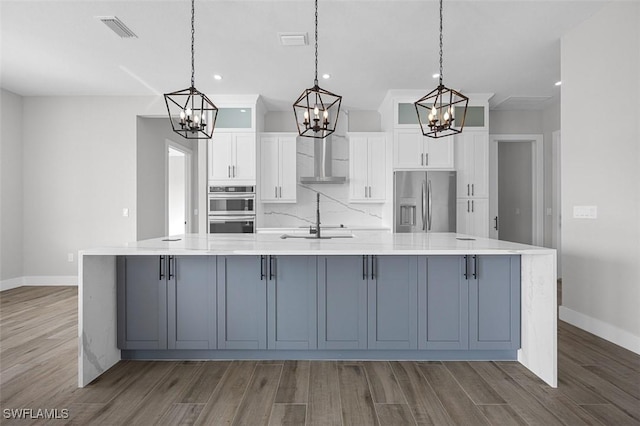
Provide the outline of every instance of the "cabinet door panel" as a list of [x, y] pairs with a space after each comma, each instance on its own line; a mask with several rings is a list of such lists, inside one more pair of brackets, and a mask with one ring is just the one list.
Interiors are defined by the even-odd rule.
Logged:
[[428, 155], [428, 157], [425, 161], [427, 168], [454, 168], [453, 138], [448, 138], [434, 139], [425, 137], [425, 151]]
[[368, 187], [369, 183], [367, 179], [368, 177], [368, 143], [366, 137], [352, 137], [349, 139], [350, 147], [350, 155], [349, 159], [350, 173], [349, 180], [350, 200], [355, 201], [366, 201], [368, 198]]
[[418, 129], [408, 129], [404, 130], [396, 130], [394, 136], [394, 168], [424, 168], [422, 160], [424, 160], [424, 147], [423, 136]]
[[159, 277], [165, 266], [160, 256], [120, 256], [117, 260], [117, 266], [118, 278], [117, 282], [118, 294], [118, 348], [123, 349], [167, 349], [167, 286], [166, 279]]
[[229, 180], [231, 176], [230, 166], [232, 165], [232, 150], [233, 142], [231, 133], [214, 133], [213, 138], [208, 141], [208, 156], [209, 160], [208, 165], [209, 170], [208, 175], [209, 180]]
[[235, 167], [232, 177], [236, 180], [246, 181], [247, 184], [255, 183], [256, 173], [255, 142], [256, 138], [254, 133], [241, 133], [237, 134], [234, 134], [234, 161], [231, 165]]
[[323, 349], [366, 349], [367, 343], [367, 282], [365, 276], [363, 280], [363, 261], [361, 256], [323, 256], [318, 258], [318, 322], [318, 348]]
[[419, 348], [424, 349], [468, 349], [468, 301], [467, 282], [463, 275], [464, 269], [464, 256], [430, 256], [422, 258], [420, 285], [422, 290], [419, 299]]
[[471, 181], [473, 185], [472, 190], [472, 196], [477, 197], [485, 198], [489, 197], [489, 191], [488, 187], [489, 183], [489, 178], [488, 174], [489, 166], [489, 151], [488, 132], [481, 132], [469, 134], [473, 137], [473, 155], [471, 159], [473, 166], [473, 177]]
[[280, 181], [279, 200], [282, 201], [295, 202], [297, 199], [297, 138], [294, 136], [290, 137], [280, 137]]
[[174, 258], [172, 274], [175, 276], [168, 280], [168, 349], [215, 349], [217, 344], [216, 339], [216, 293], [215, 256], [183, 256]]
[[387, 152], [386, 147], [386, 136], [380, 136], [378, 137], [369, 137], [368, 152], [369, 159], [368, 168], [368, 184], [370, 188], [370, 192], [369, 197], [370, 201], [378, 201], [382, 202], [386, 201], [386, 178], [387, 176], [386, 161]]
[[374, 278], [368, 280], [368, 315], [369, 319], [368, 330], [368, 347], [375, 349], [417, 349], [417, 258], [413, 256], [370, 256], [370, 272], [374, 271]]
[[471, 234], [471, 230], [469, 224], [470, 207], [470, 203], [468, 199], [457, 199], [456, 213], [457, 217], [456, 232], [463, 234]]
[[486, 255], [478, 256], [475, 263], [477, 270], [474, 269], [478, 279], [470, 280], [470, 349], [517, 349], [519, 345], [520, 315], [520, 256], [496, 256]]
[[469, 216], [469, 226], [472, 231], [472, 235], [484, 238], [488, 238], [489, 232], [489, 204], [488, 199], [471, 199], [471, 213]]
[[260, 141], [260, 147], [261, 151], [260, 156], [260, 177], [260, 196], [261, 200], [266, 202], [277, 201], [278, 197], [279, 175], [279, 145], [277, 137], [262, 137]]
[[312, 256], [276, 256], [270, 262], [274, 269], [274, 278], [269, 280], [268, 291], [268, 337], [270, 349], [315, 349], [317, 345], [316, 296], [316, 259]]
[[218, 349], [266, 349], [266, 279], [261, 279], [261, 261], [260, 256], [219, 256], [217, 260], [218, 286]]

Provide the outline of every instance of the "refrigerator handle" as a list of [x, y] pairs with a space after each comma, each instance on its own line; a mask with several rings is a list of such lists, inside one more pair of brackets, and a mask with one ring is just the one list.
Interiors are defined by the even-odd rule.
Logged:
[[425, 231], [426, 229], [426, 224], [427, 220], [426, 215], [427, 210], [426, 201], [426, 181], [423, 181], [422, 186], [422, 230]]
[[428, 200], [428, 228], [429, 232], [431, 230], [432, 214], [432, 198], [431, 183], [431, 179], [430, 181], [429, 179], [427, 188]]

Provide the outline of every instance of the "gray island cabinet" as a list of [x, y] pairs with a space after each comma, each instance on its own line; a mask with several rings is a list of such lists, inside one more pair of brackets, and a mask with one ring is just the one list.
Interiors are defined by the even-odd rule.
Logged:
[[[146, 358], [163, 355], [138, 350], [176, 350], [170, 356], [206, 358], [212, 355], [205, 353], [180, 353], [179, 350], [441, 350], [449, 351], [446, 356], [464, 357], [464, 350], [509, 350], [498, 356], [512, 360], [519, 345], [520, 315], [520, 257], [515, 255], [483, 256], [395, 256], [391, 255], [335, 256], [122, 256], [118, 257], [118, 347], [129, 352], [131, 358]], [[470, 357], [477, 358], [475, 351]]]
[[149, 350], [170, 349], [216, 349], [216, 327], [215, 284], [215, 257], [173, 256], [121, 256], [117, 258], [118, 268], [118, 347], [126, 350], [145, 349]]
[[552, 386], [557, 386], [556, 250], [448, 233], [412, 234], [349, 231], [352, 238], [320, 239], [282, 239], [279, 234], [191, 234], [168, 238], [160, 238], [81, 251], [79, 256], [78, 339], [78, 385], [84, 387], [122, 359], [229, 359], [458, 360], [517, 360]]

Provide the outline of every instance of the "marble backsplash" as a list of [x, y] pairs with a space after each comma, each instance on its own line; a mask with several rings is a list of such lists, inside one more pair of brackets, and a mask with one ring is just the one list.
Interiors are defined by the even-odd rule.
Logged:
[[300, 176], [312, 176], [314, 172], [314, 139], [299, 137], [297, 145], [297, 203], [280, 204], [276, 203], [263, 203], [259, 206], [258, 217], [258, 227], [262, 228], [271, 227], [306, 227], [316, 223], [316, 193], [321, 193], [320, 200], [321, 223], [325, 226], [338, 226], [342, 224], [347, 227], [390, 227], [390, 223], [385, 223], [384, 216], [384, 204], [349, 203], [349, 142], [344, 132], [336, 132], [331, 136], [332, 142], [332, 175], [337, 176], [344, 176], [348, 179], [343, 184], [299, 184]]

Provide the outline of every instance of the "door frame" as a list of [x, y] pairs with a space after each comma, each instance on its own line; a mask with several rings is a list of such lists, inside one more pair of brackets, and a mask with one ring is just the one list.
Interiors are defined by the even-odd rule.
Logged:
[[169, 159], [168, 150], [171, 148], [177, 151], [182, 152], [185, 156], [185, 234], [192, 232], [192, 217], [191, 213], [192, 197], [192, 161], [193, 151], [190, 149], [176, 142], [169, 139], [165, 139], [165, 151], [164, 155], [165, 159], [165, 198], [164, 202], [165, 231], [165, 235], [169, 235], [169, 215], [168, 211], [169, 205]]
[[552, 161], [552, 210], [553, 214], [552, 219], [553, 222], [552, 227], [551, 244], [557, 251], [557, 277], [562, 278], [562, 258], [560, 254], [562, 245], [561, 238], [561, 130], [557, 130], [552, 133], [552, 148], [553, 152]]
[[[532, 239], [533, 245], [542, 246], [544, 242], [544, 173], [543, 138], [543, 134], [495, 134], [489, 136], [489, 189], [490, 209], [489, 214], [492, 222], [498, 215], [498, 143], [513, 143], [532, 142]], [[490, 238], [498, 239], [499, 231], [495, 230], [494, 226], [490, 226]]]

